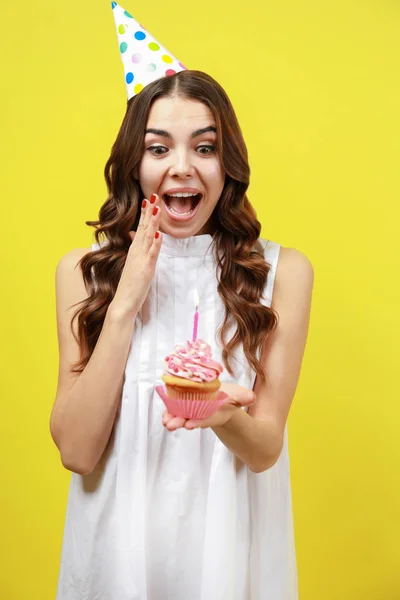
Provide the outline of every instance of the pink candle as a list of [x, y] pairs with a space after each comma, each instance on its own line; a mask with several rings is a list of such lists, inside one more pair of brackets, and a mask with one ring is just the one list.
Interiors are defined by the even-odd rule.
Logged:
[[196, 341], [197, 337], [198, 327], [198, 323], [199, 315], [198, 311], [199, 299], [197, 289], [195, 289], [194, 292], [195, 312], [194, 316], [193, 333], [192, 342]]
[[193, 342], [196, 341], [197, 337], [198, 326], [198, 322], [199, 314], [197, 310], [196, 311], [194, 317], [193, 336], [192, 340]]

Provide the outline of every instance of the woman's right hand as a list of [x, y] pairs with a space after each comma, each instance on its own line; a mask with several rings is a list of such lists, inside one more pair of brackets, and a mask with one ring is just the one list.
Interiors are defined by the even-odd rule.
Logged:
[[[113, 313], [122, 316], [132, 315], [134, 317], [140, 310], [147, 296], [154, 274], [157, 261], [161, 247], [162, 234], [158, 230], [161, 212], [159, 196], [153, 193], [149, 201], [144, 199], [141, 209], [141, 215], [136, 232], [129, 232], [132, 242], [130, 246], [115, 295], [109, 307]], [[142, 206], [146, 202], [145, 208]]]

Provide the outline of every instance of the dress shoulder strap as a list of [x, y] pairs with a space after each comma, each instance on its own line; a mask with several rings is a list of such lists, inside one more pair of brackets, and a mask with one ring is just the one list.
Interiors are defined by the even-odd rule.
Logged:
[[96, 243], [92, 243], [91, 247], [92, 251], [94, 251], [98, 250], [109, 243], [108, 239], [105, 239], [101, 241], [100, 244]]
[[274, 286], [277, 267], [281, 245], [270, 240], [260, 239], [259, 240], [263, 246], [265, 259], [270, 266], [266, 286], [264, 292], [265, 304], [271, 307]]
[[[101, 242], [101, 244], [96, 243], [92, 243], [91, 246], [92, 253], [94, 251], [100, 250], [99, 249], [108, 243], [108, 240], [104, 240], [106, 241]], [[91, 275], [95, 291], [97, 291], [97, 285], [94, 270], [93, 265], [91, 268]]]

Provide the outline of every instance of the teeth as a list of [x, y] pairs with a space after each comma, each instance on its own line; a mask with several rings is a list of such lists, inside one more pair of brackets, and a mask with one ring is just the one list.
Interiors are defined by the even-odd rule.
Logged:
[[167, 194], [168, 196], [177, 197], [188, 197], [197, 196], [197, 194], [189, 193], [188, 193], [184, 192], [186, 193], [181, 193]]
[[189, 210], [191, 211], [183, 212], [184, 213], [176, 211], [174, 208], [168, 207], [168, 210], [173, 213], [177, 215], [188, 215], [192, 213], [193, 211], [193, 209]]

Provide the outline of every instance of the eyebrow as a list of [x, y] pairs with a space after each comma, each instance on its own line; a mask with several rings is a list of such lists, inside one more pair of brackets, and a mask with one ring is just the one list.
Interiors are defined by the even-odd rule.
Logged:
[[[159, 136], [172, 139], [172, 134], [167, 131], [159, 129], [149, 128], [150, 129], [146, 129], [145, 134], [152, 133]], [[217, 131], [215, 126], [207, 126], [209, 127], [202, 128], [195, 131], [191, 134], [191, 139], [192, 139], [201, 135], [208, 132], [212, 132], [216, 133]]]

